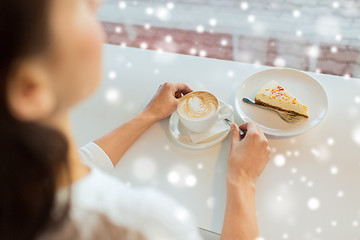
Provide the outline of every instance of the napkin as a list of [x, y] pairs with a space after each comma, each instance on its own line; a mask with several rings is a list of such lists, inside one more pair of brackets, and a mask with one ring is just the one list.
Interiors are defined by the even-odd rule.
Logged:
[[202, 132], [199, 133], [188, 130], [187, 129], [187, 133], [193, 143], [196, 144], [208, 139], [216, 135], [226, 131], [229, 129], [229, 125], [223, 120], [220, 120], [209, 129], [209, 130]]

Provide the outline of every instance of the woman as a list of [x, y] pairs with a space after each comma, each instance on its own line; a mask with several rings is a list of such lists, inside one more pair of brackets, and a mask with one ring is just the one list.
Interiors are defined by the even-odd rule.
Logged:
[[[70, 129], [69, 118], [69, 110], [92, 93], [99, 84], [101, 77], [101, 43], [103, 39], [103, 32], [94, 15], [99, 3], [95, 0], [2, 0], [0, 4], [0, 28], [2, 35], [0, 39], [0, 148], [2, 165], [0, 169], [1, 198], [0, 203], [0, 239], [201, 239], [192, 218], [175, 201], [153, 190], [145, 189], [134, 190], [126, 187], [118, 180], [92, 166], [100, 164], [103, 170], [111, 170], [137, 138], [153, 124], [159, 120], [168, 117], [176, 108], [179, 100], [176, 96], [191, 92], [190, 87], [182, 83], [167, 83], [161, 86], [147, 107], [138, 115], [114, 131], [81, 149], [79, 154]], [[254, 240], [258, 235], [255, 211], [255, 182], [268, 162], [270, 151], [264, 134], [252, 122], [239, 126], [246, 134], [245, 139], [240, 139], [239, 127], [232, 123], [231, 127], [232, 141], [228, 162], [229, 166], [227, 181], [227, 204], [222, 236], [222, 240], [245, 239]]]

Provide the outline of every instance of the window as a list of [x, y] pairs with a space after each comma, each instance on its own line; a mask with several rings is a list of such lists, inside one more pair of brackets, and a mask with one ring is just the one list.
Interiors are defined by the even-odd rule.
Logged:
[[298, 0], [265, 0], [253, 1], [223, 0], [175, 0], [171, 1], [157, 0], [148, 1], [144, 0], [131, 1], [105, 0], [101, 7], [98, 15], [106, 30], [108, 43], [126, 46], [212, 58], [272, 66], [287, 67], [302, 70], [348, 77], [360, 77], [360, 1], [345, 1], [315, 0], [308, 1]]

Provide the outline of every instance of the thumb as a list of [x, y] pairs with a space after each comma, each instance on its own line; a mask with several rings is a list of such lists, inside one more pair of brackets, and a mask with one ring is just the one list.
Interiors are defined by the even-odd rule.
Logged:
[[240, 131], [238, 126], [234, 123], [232, 123], [231, 126], [231, 134], [232, 142], [238, 142], [240, 139]]

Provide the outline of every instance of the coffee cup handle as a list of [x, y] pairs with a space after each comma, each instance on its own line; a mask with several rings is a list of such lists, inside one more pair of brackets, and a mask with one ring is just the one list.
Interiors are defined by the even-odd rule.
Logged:
[[[220, 112], [218, 119], [218, 120], [222, 120], [230, 117], [234, 114], [234, 110], [232, 106], [227, 104], [222, 105], [219, 109], [219, 114]], [[223, 112], [228, 112], [224, 114], [222, 114], [220, 113]]]

